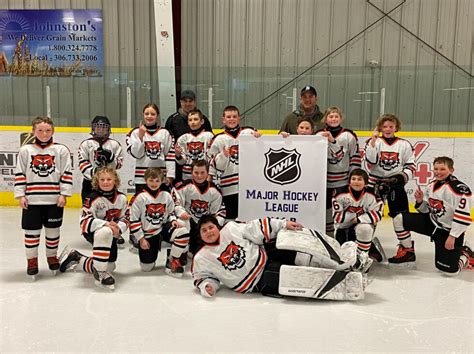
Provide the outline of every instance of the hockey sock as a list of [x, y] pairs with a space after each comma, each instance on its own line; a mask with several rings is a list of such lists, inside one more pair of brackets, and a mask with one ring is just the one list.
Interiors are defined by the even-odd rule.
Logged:
[[111, 247], [113, 239], [113, 234], [111, 229], [107, 227], [103, 227], [94, 233], [93, 253], [94, 265], [97, 271], [106, 271], [109, 258], [110, 258]]
[[82, 256], [79, 261], [78, 268], [82, 269], [84, 272], [88, 273], [92, 273], [93, 271], [93, 259], [94, 258], [90, 257]]
[[403, 247], [408, 248], [412, 247], [412, 244], [411, 235], [410, 231], [405, 231], [404, 229], [403, 222], [403, 218], [402, 214], [397, 214], [393, 219], [393, 224], [396, 235], [399, 242]]
[[39, 248], [41, 230], [24, 230], [25, 232], [25, 236], [24, 240], [26, 257], [27, 259], [36, 258], [38, 257], [38, 246]]
[[60, 236], [60, 228], [46, 228], [45, 226], [45, 232], [46, 256], [48, 257], [57, 256], [57, 252], [59, 244]]
[[369, 224], [357, 224], [355, 227], [356, 240], [358, 251], [363, 252], [369, 252], [371, 246], [373, 233], [373, 229], [371, 225]]
[[334, 230], [335, 232], [334, 224], [334, 220], [332, 216], [332, 209], [326, 209], [326, 234], [331, 237], [334, 237]]
[[179, 258], [186, 250], [188, 246], [189, 242], [189, 235], [188, 231], [184, 228], [178, 228], [173, 231], [172, 236], [172, 244], [170, 253], [172, 257], [177, 258]]

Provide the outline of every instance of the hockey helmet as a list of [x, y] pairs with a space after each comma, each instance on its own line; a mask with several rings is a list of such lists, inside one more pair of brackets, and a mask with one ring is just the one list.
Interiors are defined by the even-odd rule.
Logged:
[[106, 139], [109, 137], [110, 133], [111, 126], [110, 122], [108, 118], [104, 116], [95, 116], [91, 123], [91, 135], [96, 138], [102, 139]]

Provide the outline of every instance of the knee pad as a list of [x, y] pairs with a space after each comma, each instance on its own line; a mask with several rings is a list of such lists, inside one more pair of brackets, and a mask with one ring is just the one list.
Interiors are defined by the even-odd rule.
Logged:
[[144, 263], [140, 262], [140, 264], [142, 271], [147, 272], [148, 272], [152, 271], [155, 265], [155, 262], [151, 263]]
[[373, 234], [374, 230], [371, 224], [357, 224], [355, 227], [355, 231], [357, 240], [369, 242], [367, 241], [371, 241]]

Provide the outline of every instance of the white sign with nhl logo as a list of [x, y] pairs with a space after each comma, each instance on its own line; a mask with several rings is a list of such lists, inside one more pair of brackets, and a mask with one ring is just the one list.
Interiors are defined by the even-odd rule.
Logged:
[[259, 138], [251, 136], [240, 136], [239, 141], [239, 219], [246, 221], [268, 216], [291, 219], [301, 223], [307, 227], [325, 231], [325, 214], [327, 159], [327, 140], [319, 136], [300, 136], [294, 135], [287, 138], [266, 135]]

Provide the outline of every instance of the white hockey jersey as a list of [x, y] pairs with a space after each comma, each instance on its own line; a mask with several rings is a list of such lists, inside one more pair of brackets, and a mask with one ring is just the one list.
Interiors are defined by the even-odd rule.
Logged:
[[92, 233], [101, 228], [108, 222], [112, 221], [116, 222], [122, 234], [129, 228], [130, 220], [127, 195], [115, 190], [111, 192], [93, 191], [88, 198], [86, 198], [81, 211], [80, 224], [82, 233]]
[[172, 194], [175, 205], [175, 211], [178, 218], [186, 212], [191, 215], [192, 218], [197, 224], [203, 215], [214, 215], [222, 226], [226, 217], [225, 208], [222, 202], [222, 195], [220, 191], [214, 183], [205, 181], [203, 185], [198, 185], [191, 179], [179, 184], [172, 190]]
[[337, 229], [344, 229], [353, 226], [352, 220], [357, 217], [360, 223], [370, 224], [375, 226], [381, 219], [383, 215], [383, 202], [373, 194], [367, 191], [361, 191], [360, 195], [356, 197], [357, 192], [355, 192], [347, 185], [342, 191], [333, 197], [333, 217], [336, 230]]
[[[361, 160], [358, 142], [356, 134], [352, 131], [345, 128], [341, 128], [334, 137], [336, 141], [332, 143], [328, 142], [328, 153], [327, 176], [327, 188], [336, 188], [348, 185], [348, 177], [351, 171], [361, 167]], [[321, 135], [326, 130], [319, 130], [315, 135]]]
[[449, 231], [451, 235], [457, 238], [466, 231], [467, 227], [471, 224], [472, 220], [470, 215], [471, 209], [471, 201], [472, 193], [468, 186], [453, 176], [449, 176], [444, 182], [434, 181], [429, 184], [425, 193], [426, 197], [421, 204], [415, 204], [416, 209], [423, 213], [429, 213], [432, 221], [436, 226], [445, 230]]
[[153, 191], [147, 187], [138, 193], [134, 195], [130, 202], [131, 215], [130, 230], [131, 235], [135, 235], [134, 236], [138, 242], [142, 237], [148, 238], [157, 235], [161, 232], [164, 223], [176, 220], [174, 209], [175, 209], [175, 205], [169, 192], [159, 190]]
[[368, 169], [367, 171], [369, 175], [369, 187], [373, 187], [375, 183], [381, 179], [404, 173], [407, 177], [407, 181], [412, 178], [415, 167], [415, 160], [413, 147], [407, 140], [397, 137], [391, 143], [381, 136], [375, 142], [375, 147], [371, 147], [370, 138], [365, 145], [364, 166]]
[[72, 196], [72, 188], [71, 155], [68, 148], [61, 144], [51, 142], [43, 146], [35, 143], [22, 146], [19, 151], [15, 173], [14, 196], [17, 199], [22, 197], [26, 197], [30, 205], [52, 205], [56, 204], [59, 196]]
[[[238, 194], [239, 174], [239, 146], [238, 139], [240, 135], [252, 135], [255, 131], [253, 128], [241, 127], [238, 131], [235, 137], [227, 131], [225, 131], [215, 136], [212, 142], [208, 153], [210, 160], [210, 170], [209, 174], [213, 176], [220, 176], [220, 186], [223, 196]], [[230, 156], [225, 156], [224, 149], [228, 150]]]
[[212, 140], [214, 136], [214, 133], [202, 130], [195, 134], [191, 132], [183, 135], [179, 137], [176, 144], [181, 148], [182, 153], [180, 158], [176, 157], [176, 161], [181, 165], [183, 165], [182, 174], [182, 181], [192, 179], [191, 169], [193, 161], [202, 160], [208, 160], [207, 154]]
[[127, 136], [126, 140], [127, 148], [127, 152], [136, 159], [135, 176], [134, 177], [135, 184], [145, 184], [144, 175], [146, 169], [150, 167], [159, 167], [166, 171], [166, 177], [175, 178], [175, 158], [174, 141], [170, 133], [165, 129], [158, 127], [156, 131], [151, 132], [147, 131], [141, 141], [138, 135], [138, 127], [132, 130]]
[[251, 292], [260, 279], [267, 261], [267, 256], [263, 246], [264, 242], [268, 242], [276, 237], [277, 233], [286, 225], [286, 221], [272, 218], [257, 219], [247, 223], [228, 222], [220, 231], [220, 237], [216, 244], [205, 244], [194, 256], [191, 270], [193, 275], [194, 284], [199, 290], [203, 290], [208, 283], [217, 291], [221, 282], [227, 287], [237, 292], [244, 293]]
[[[123, 151], [120, 143], [113, 139], [107, 139], [101, 144], [95, 138], [90, 138], [81, 142], [78, 150], [79, 168], [85, 180], [91, 180], [96, 169], [101, 167], [108, 166], [117, 169], [121, 169], [123, 162]], [[111, 157], [106, 162], [100, 153], [100, 149], [107, 150]]]

